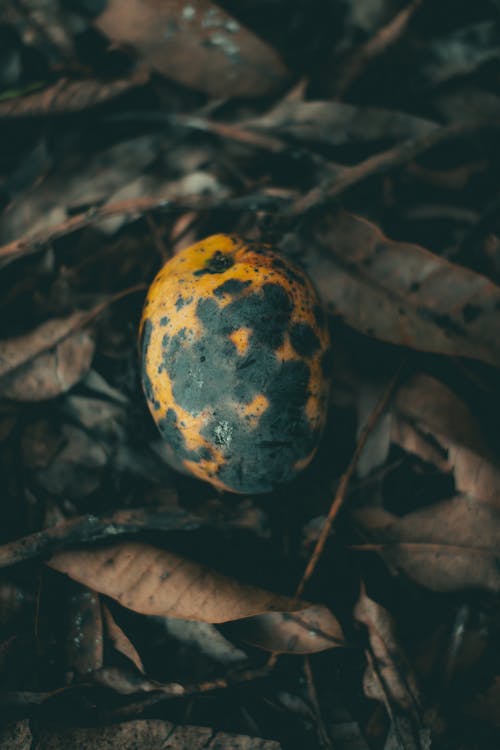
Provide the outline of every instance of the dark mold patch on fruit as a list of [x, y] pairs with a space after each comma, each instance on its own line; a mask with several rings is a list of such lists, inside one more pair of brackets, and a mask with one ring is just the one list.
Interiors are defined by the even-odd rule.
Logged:
[[305, 286], [307, 282], [306, 281], [304, 275], [297, 271], [291, 266], [290, 261], [285, 262], [284, 260], [278, 257], [275, 257], [272, 262], [272, 267], [280, 273], [290, 282], [294, 282], [302, 286]]
[[150, 342], [153, 329], [153, 325], [150, 319], [145, 319], [143, 325], [140, 344], [143, 364], [141, 375], [143, 389], [147, 399], [152, 405], [155, 410], [160, 409], [160, 402], [155, 398], [153, 386], [150, 378], [147, 372], [147, 352]]
[[230, 256], [220, 251], [216, 251], [213, 255], [208, 258], [204, 268], [193, 272], [193, 275], [197, 277], [209, 274], [217, 274], [222, 273], [232, 266], [234, 265], [234, 259]]
[[290, 328], [290, 340], [293, 347], [300, 356], [310, 357], [317, 351], [320, 346], [320, 342], [312, 327], [306, 323], [297, 323]]
[[186, 299], [181, 296], [179, 296], [176, 301], [175, 306], [177, 310], [178, 311], [184, 307], [184, 306], [190, 304], [194, 298], [190, 297]]
[[225, 295], [234, 296], [240, 293], [252, 283], [250, 280], [244, 281], [237, 279], [229, 279], [222, 284], [214, 289], [213, 293], [217, 298], [221, 298]]
[[198, 461], [204, 459], [211, 459], [212, 456], [208, 448], [203, 447], [195, 451], [187, 449], [182, 432], [177, 423], [177, 415], [173, 409], [169, 408], [164, 418], [158, 421], [158, 426], [162, 436], [174, 451], [177, 458], [181, 460], [187, 460]]

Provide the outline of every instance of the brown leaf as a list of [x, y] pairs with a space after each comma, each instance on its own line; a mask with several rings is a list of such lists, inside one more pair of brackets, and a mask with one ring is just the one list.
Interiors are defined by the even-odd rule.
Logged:
[[140, 56], [147, 67], [181, 84], [215, 97], [245, 96], [250, 97], [269, 95], [283, 87], [289, 77], [286, 68], [274, 50], [244, 27], [224, 10], [208, 0], [190, 0], [189, 4], [181, 0], [129, 0], [125, 7], [120, 0], [108, 0], [106, 10], [96, 19], [96, 26], [114, 42], [131, 45]]
[[139, 672], [144, 672], [144, 668], [140, 656], [135, 647], [123, 630], [116, 622], [108, 606], [104, 602], [102, 605], [102, 611], [106, 637], [110, 640], [115, 650], [119, 652], [133, 663]]
[[342, 317], [347, 324], [367, 335], [392, 343], [430, 352], [474, 358], [500, 368], [500, 288], [481, 275], [445, 260], [417, 245], [389, 240], [375, 225], [364, 219], [340, 211], [333, 219], [325, 219], [317, 232], [317, 248], [309, 249], [304, 258], [310, 273], [325, 301], [333, 312]]
[[67, 551], [56, 554], [48, 563], [51, 567], [92, 588], [117, 600], [120, 604], [143, 614], [175, 617], [183, 619], [215, 623], [221, 623], [268, 612], [277, 612], [301, 610], [308, 606], [305, 602], [291, 599], [253, 586], [242, 584], [228, 577], [173, 553], [141, 543], [125, 542], [116, 545], [97, 549]]
[[500, 472], [495, 465], [495, 460], [483, 438], [480, 425], [468, 408], [451, 390], [434, 378], [424, 375], [417, 375], [401, 387], [397, 394], [395, 405], [396, 414], [392, 426], [392, 439], [408, 451], [439, 467], [443, 471], [453, 471], [456, 489], [472, 498], [500, 505]]
[[288, 134], [299, 140], [330, 144], [336, 146], [353, 143], [391, 139], [398, 140], [420, 136], [434, 129], [437, 125], [431, 121], [401, 112], [368, 107], [360, 107], [345, 103], [329, 101], [306, 101], [285, 99], [263, 116], [244, 122], [245, 127]]
[[78, 112], [93, 108], [118, 96], [136, 86], [143, 84], [146, 80], [145, 73], [141, 72], [129, 79], [121, 79], [109, 82], [103, 82], [93, 79], [70, 81], [63, 79], [48, 88], [26, 95], [0, 102], [0, 118], [14, 118], [32, 116], [53, 115], [71, 112]]
[[176, 726], [167, 721], [156, 719], [130, 721], [105, 727], [42, 728], [38, 734], [37, 750], [66, 750], [71, 747], [81, 750], [131, 750], [139, 747], [151, 750], [280, 750], [280, 745], [274, 741], [218, 732], [207, 727], [183, 726]]
[[354, 610], [355, 619], [367, 627], [370, 646], [367, 652], [368, 664], [364, 680], [364, 686], [367, 696], [384, 703], [392, 722], [391, 731], [396, 741], [394, 746], [406, 750], [423, 750], [429, 747], [429, 733], [423, 726], [421, 715], [420, 698], [415, 676], [411, 667], [398, 641], [393, 620], [389, 612], [379, 604], [367, 596], [364, 586]]
[[16, 723], [8, 724], [0, 729], [0, 747], [4, 750], [30, 750], [33, 744], [33, 738], [31, 733], [29, 720], [25, 719]]
[[0, 396], [22, 401], [39, 401], [54, 397], [67, 391], [88, 373], [96, 346], [90, 332], [78, 330], [89, 321], [89, 312], [76, 312], [67, 318], [50, 320], [42, 324], [28, 334], [14, 338], [0, 341]]
[[463, 495], [397, 518], [377, 509], [362, 509], [356, 512], [355, 518], [364, 531], [376, 544], [364, 547], [378, 550], [386, 562], [398, 569], [420, 584], [435, 591], [452, 591], [474, 587], [496, 591], [500, 590], [500, 572], [498, 564], [498, 550], [500, 546], [500, 508], [485, 503], [474, 502]]
[[226, 626], [225, 631], [230, 637], [235, 637], [267, 651], [294, 654], [310, 654], [345, 645], [343, 633], [339, 623], [327, 607], [320, 605], [310, 605], [298, 613], [276, 613], [262, 614], [255, 617], [244, 619]]

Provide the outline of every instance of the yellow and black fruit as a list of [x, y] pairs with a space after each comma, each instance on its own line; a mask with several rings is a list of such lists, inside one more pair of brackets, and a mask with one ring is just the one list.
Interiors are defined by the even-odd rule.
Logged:
[[154, 279], [147, 296], [141, 322], [141, 369], [143, 386], [153, 418], [167, 444], [169, 460], [174, 467], [211, 483], [218, 488], [240, 493], [267, 492], [298, 474], [313, 458], [327, 416], [329, 336], [323, 307], [307, 275], [299, 268], [266, 245], [242, 240], [236, 236], [219, 234], [210, 237], [187, 248], [167, 262]]

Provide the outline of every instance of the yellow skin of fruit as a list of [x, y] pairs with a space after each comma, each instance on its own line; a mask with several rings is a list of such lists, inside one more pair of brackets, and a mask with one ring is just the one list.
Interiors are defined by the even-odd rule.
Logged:
[[178, 253], [164, 265], [153, 281], [146, 297], [140, 327], [142, 383], [151, 413], [166, 442], [169, 462], [177, 469], [211, 483], [216, 488], [233, 492], [269, 492], [278, 484], [291, 479], [308, 465], [315, 454], [326, 417], [329, 386], [327, 361], [331, 344], [323, 308], [311, 281], [301, 269], [264, 244], [245, 241], [234, 235], [218, 234], [205, 239]]

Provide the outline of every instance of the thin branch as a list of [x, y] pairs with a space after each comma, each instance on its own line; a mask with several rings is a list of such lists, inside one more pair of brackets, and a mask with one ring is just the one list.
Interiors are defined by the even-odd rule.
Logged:
[[343, 505], [346, 496], [349, 483], [354, 473], [360, 456], [372, 431], [386, 408], [393, 393], [400, 376], [402, 364], [388, 385], [364, 426], [349, 464], [346, 470], [340, 478], [339, 484], [329, 511], [322, 528], [314, 549], [295, 594], [296, 598], [300, 597], [314, 572], [324, 549], [327, 540], [331, 532], [333, 523]]

